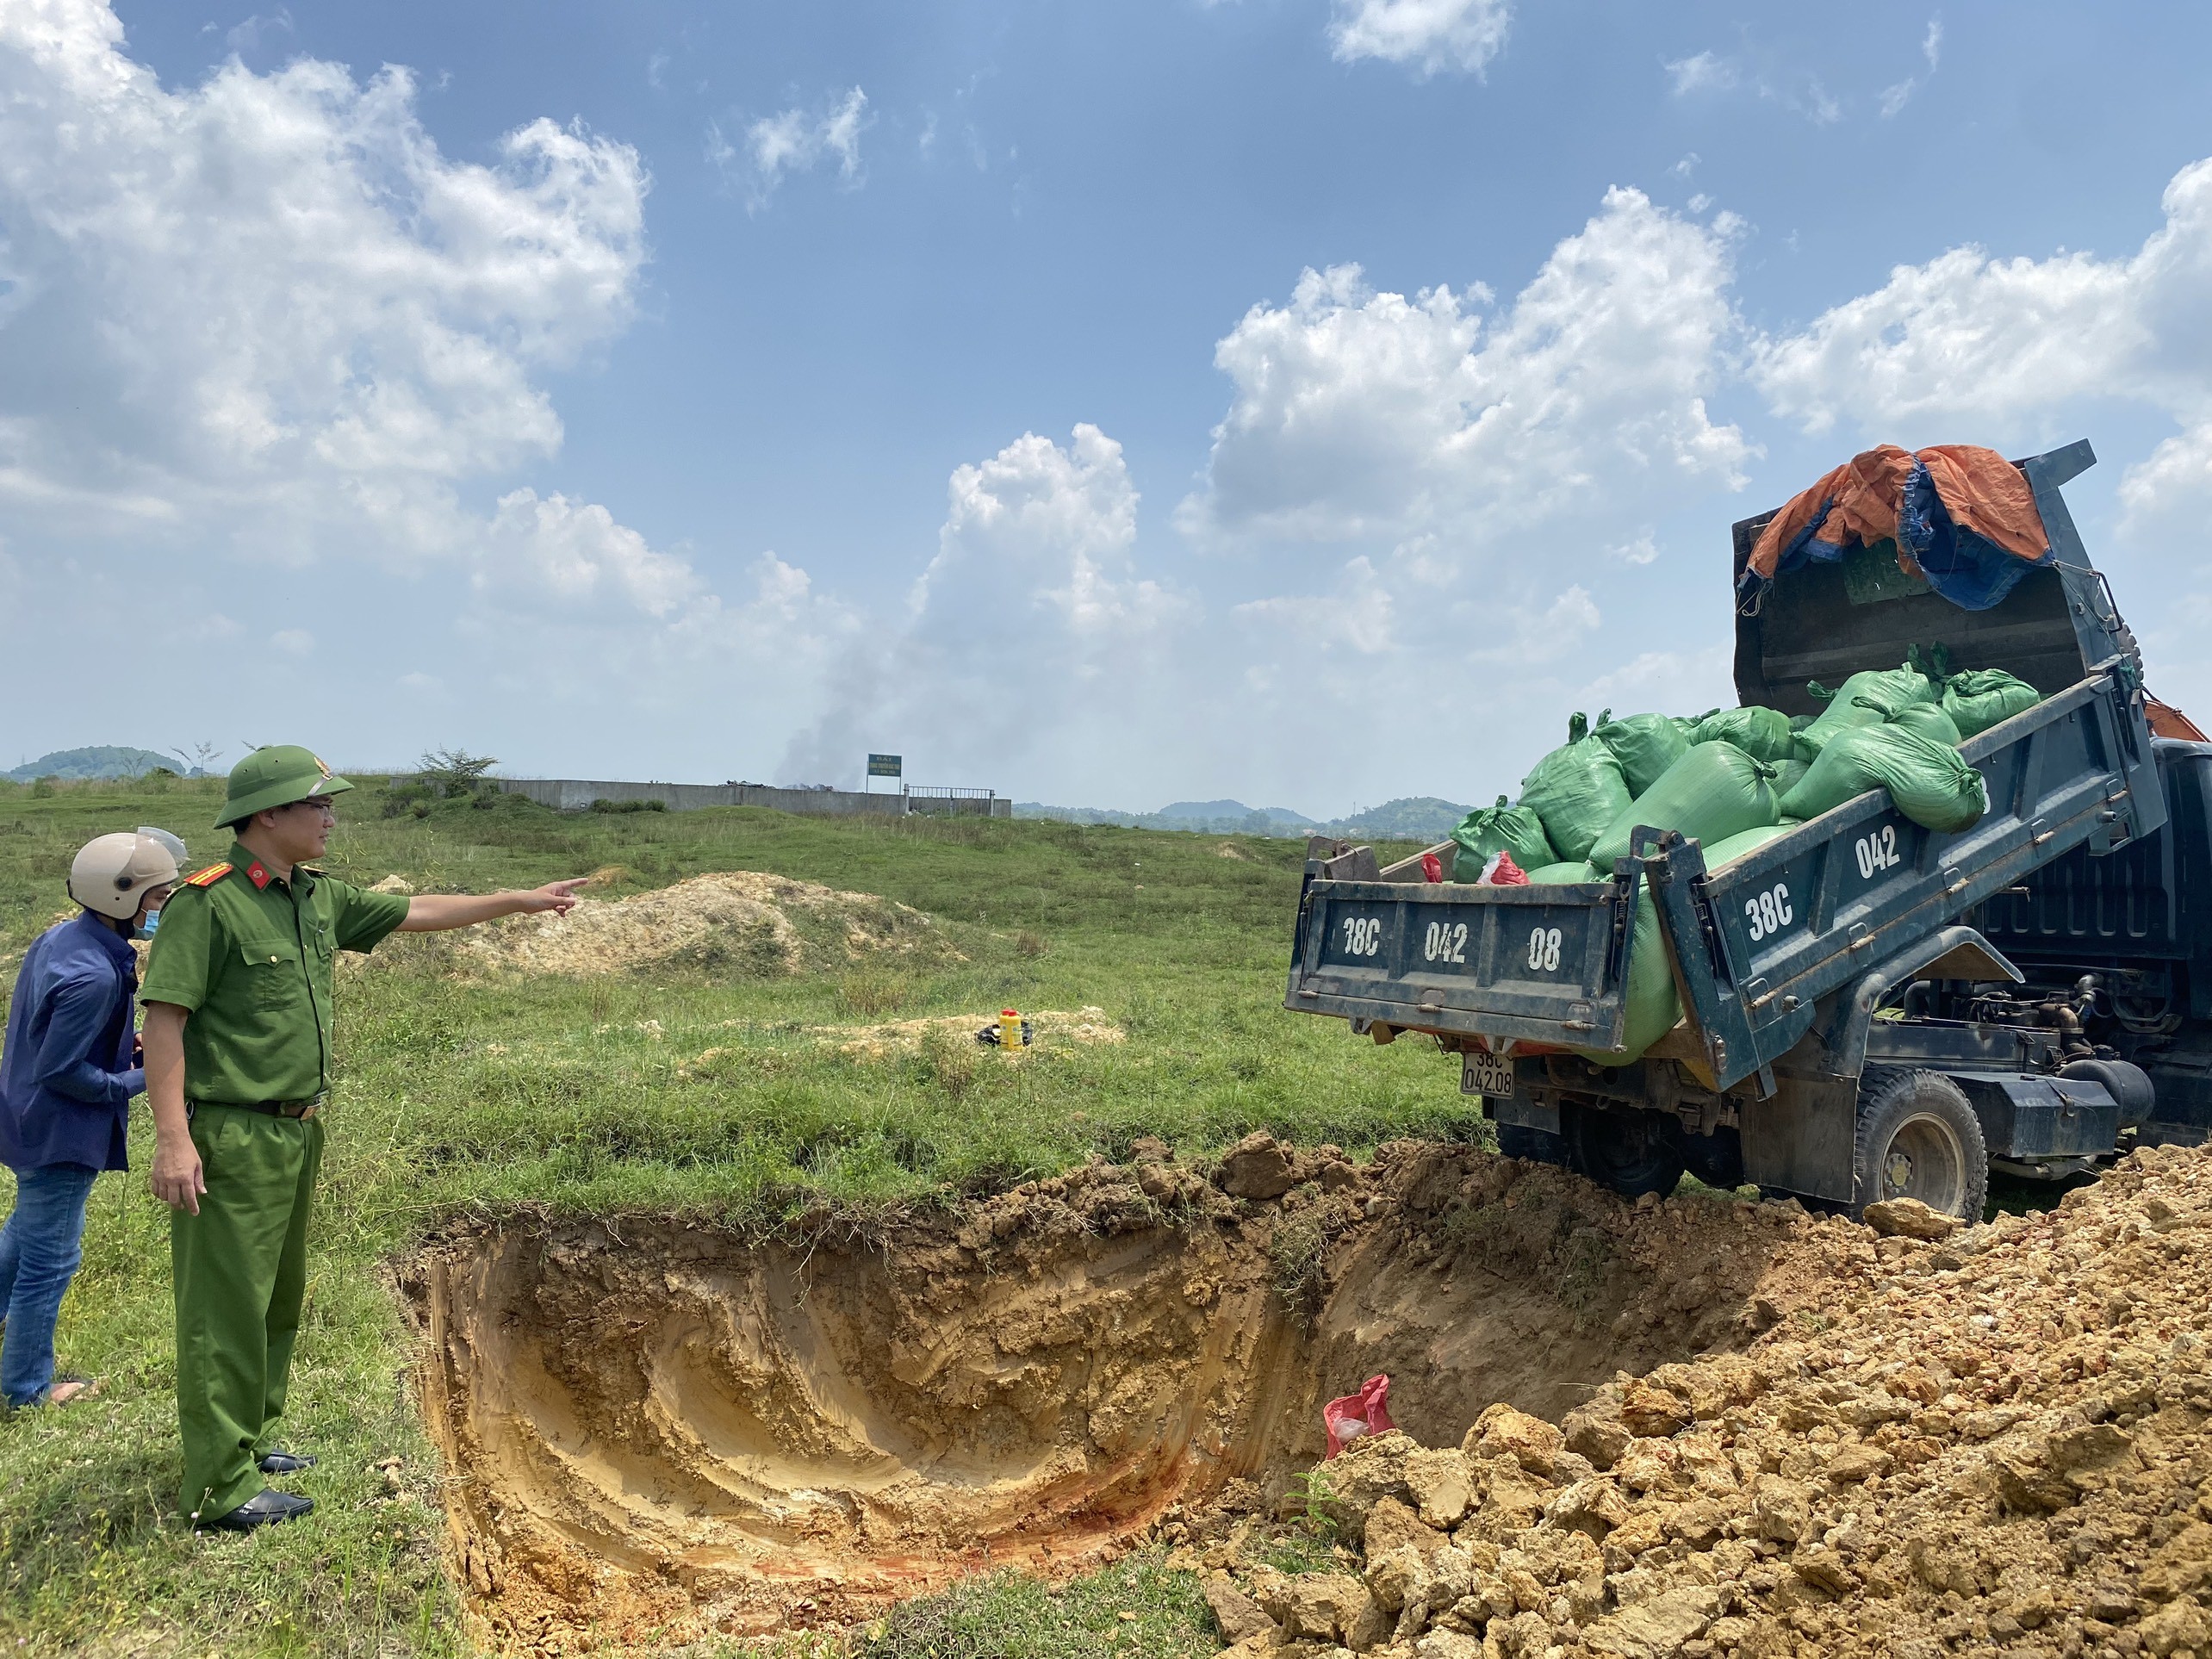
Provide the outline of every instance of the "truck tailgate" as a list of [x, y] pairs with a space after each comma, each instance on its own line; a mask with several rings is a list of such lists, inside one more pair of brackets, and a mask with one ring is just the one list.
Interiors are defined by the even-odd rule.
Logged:
[[1376, 1020], [1393, 1025], [1601, 1049], [1619, 1047], [1625, 1016], [1625, 994], [1640, 874], [1632, 869], [1626, 883], [1493, 887], [1383, 881], [1312, 881], [1302, 903], [1287, 1006], [1298, 1011]]

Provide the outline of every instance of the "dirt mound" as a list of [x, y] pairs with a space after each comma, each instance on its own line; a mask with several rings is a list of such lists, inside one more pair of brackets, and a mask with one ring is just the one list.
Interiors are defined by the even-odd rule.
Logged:
[[582, 899], [565, 918], [550, 915], [507, 917], [457, 936], [452, 959], [463, 972], [540, 973], [586, 977], [668, 966], [771, 977], [842, 967], [861, 960], [893, 960], [929, 966], [964, 960], [929, 916], [892, 901], [763, 873], [729, 872], [693, 877], [672, 886], [616, 900]]
[[454, 1469], [450, 1509], [458, 1562], [494, 1633], [513, 1642], [587, 1624], [617, 1641], [842, 1624], [990, 1563], [1072, 1572], [1223, 1499], [1264, 1502], [1321, 1453], [1320, 1402], [1378, 1370], [1392, 1373], [1397, 1419], [1420, 1439], [1455, 1442], [1493, 1401], [1556, 1417], [1581, 1405], [1614, 1373], [1744, 1343], [1805, 1297], [1792, 1264], [1812, 1223], [1784, 1208], [1687, 1198], [1636, 1209], [1564, 1174], [1461, 1148], [1403, 1143], [1358, 1168], [1328, 1148], [1297, 1153], [1257, 1135], [1202, 1171], [1142, 1141], [1130, 1166], [1099, 1165], [980, 1203], [960, 1218], [851, 1240], [826, 1227], [773, 1243], [668, 1224], [502, 1228], [449, 1239], [419, 1262], [410, 1285], [429, 1332], [428, 1413]]
[[1240, 1539], [1192, 1551], [1193, 1561], [1232, 1573], [1214, 1581], [1216, 1603], [1245, 1619], [1246, 1652], [1314, 1651], [1300, 1640], [1426, 1659], [1649, 1655], [2212, 1655], [2212, 1369], [2211, 1153], [2176, 1148], [2141, 1152], [2052, 1212], [1929, 1240], [1924, 1216], [1883, 1217], [1889, 1238], [1836, 1220], [1799, 1224], [1786, 1318], [1744, 1352], [1618, 1377], [1555, 1426], [1500, 1407], [1485, 1413], [1463, 1437], [1395, 1434], [1359, 1443], [1328, 1469], [1339, 1518], [1362, 1550], [1338, 1572], [1289, 1580], [1258, 1563]]
[[[919, 1051], [935, 1033], [958, 1039], [972, 1038], [975, 1033], [998, 1022], [995, 1012], [926, 1017], [862, 1027], [828, 1026], [811, 1028], [813, 1035], [835, 1043], [841, 1052], [873, 1060]], [[1041, 1010], [1025, 1012], [1022, 1016], [1029, 1028], [1030, 1043], [1021, 1053], [1069, 1045], [1117, 1044], [1126, 1041], [1126, 1031], [1097, 1007], [1087, 1006], [1076, 1011]]]

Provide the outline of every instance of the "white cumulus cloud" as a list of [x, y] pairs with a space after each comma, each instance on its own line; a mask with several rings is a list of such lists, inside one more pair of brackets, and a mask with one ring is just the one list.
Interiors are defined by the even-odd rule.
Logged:
[[890, 639], [856, 641], [835, 677], [842, 689], [821, 719], [793, 741], [782, 771], [798, 780], [852, 776], [865, 749], [898, 749], [944, 782], [1003, 783], [1010, 763], [1076, 746], [1095, 754], [1140, 743], [1163, 681], [1164, 653], [1193, 612], [1190, 601], [1134, 567], [1138, 499], [1119, 443], [1084, 423], [1064, 445], [1027, 433], [988, 459], [954, 470], [935, 554], [913, 586], [905, 615]]
[[1422, 78], [1445, 71], [1480, 74], [1504, 47], [1513, 14], [1509, 0], [1337, 0], [1329, 33], [1334, 58], [1345, 63], [1369, 58], [1411, 66]]
[[763, 208], [786, 177], [832, 162], [842, 183], [852, 188], [861, 183], [861, 138], [872, 121], [865, 91], [857, 85], [817, 112], [794, 108], [744, 123], [735, 138], [726, 136], [718, 123], [709, 123], [707, 154], [726, 180], [744, 196], [749, 212]]
[[364, 84], [337, 65], [304, 59], [264, 76], [231, 62], [196, 87], [173, 91], [123, 52], [121, 23], [96, 0], [19, 0], [0, 18], [0, 500], [51, 525], [114, 531], [212, 530], [243, 545], [296, 559], [333, 550], [410, 557], [467, 543], [450, 486], [555, 452], [562, 425], [536, 375], [571, 363], [627, 326], [643, 261], [644, 174], [634, 151], [580, 129], [539, 120], [507, 134], [490, 167], [447, 158], [419, 125], [408, 72], [388, 68]]
[[1969, 419], [2018, 433], [2042, 413], [2085, 395], [2145, 401], [2192, 423], [2212, 414], [2212, 159], [2184, 167], [2163, 193], [2165, 222], [2133, 253], [2111, 258], [2077, 251], [2041, 259], [1996, 258], [1977, 246], [1954, 248], [1921, 265], [1896, 267], [1884, 287], [1830, 308], [1804, 330], [1768, 341], [1760, 351], [1754, 376], [1778, 412], [1818, 432], [1842, 419], [1887, 427]]
[[1674, 95], [1682, 96], [1731, 89], [1741, 78], [1736, 65], [1708, 50], [1664, 64]]
[[1879, 110], [1884, 118], [1892, 118], [1901, 111], [1914, 95], [1939, 66], [1943, 31], [1940, 17], [1929, 22], [1921, 43], [1921, 54], [1925, 65], [1925, 75], [1907, 78], [1884, 89], [1878, 96]]
[[624, 615], [631, 609], [657, 618], [668, 618], [687, 601], [698, 596], [703, 583], [686, 561], [652, 549], [639, 532], [618, 522], [605, 506], [554, 494], [544, 499], [528, 488], [502, 496], [490, 526], [489, 554], [474, 577], [478, 590], [506, 597], [519, 593], [578, 612], [612, 606]]
[[1730, 300], [1731, 220], [1705, 227], [1656, 206], [1639, 191], [1615, 188], [1582, 230], [1563, 239], [1512, 304], [1493, 316], [1487, 289], [1429, 288], [1411, 296], [1371, 289], [1356, 265], [1303, 273], [1287, 306], [1256, 305], [1218, 345], [1215, 359], [1235, 387], [1230, 409], [1215, 433], [1204, 487], [1179, 508], [1178, 522], [1200, 538], [1404, 537], [1439, 531], [1463, 550], [1494, 545], [1531, 523], [1605, 512], [1607, 503], [1660, 499], [1737, 483], [1752, 445], [1735, 426], [1715, 422], [1706, 407], [1737, 326]]
[[1844, 115], [1845, 103], [1829, 91], [1820, 79], [1770, 50], [1753, 47], [1741, 56], [1723, 55], [1708, 49], [1662, 64], [1674, 96], [1685, 99], [1717, 96], [1744, 87], [1761, 100], [1783, 107], [1817, 125], [1833, 124]]

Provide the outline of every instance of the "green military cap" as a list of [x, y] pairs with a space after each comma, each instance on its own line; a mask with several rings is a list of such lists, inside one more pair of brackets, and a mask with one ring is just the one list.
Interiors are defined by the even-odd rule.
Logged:
[[329, 795], [350, 790], [354, 786], [345, 779], [333, 776], [326, 764], [310, 751], [299, 746], [277, 745], [258, 748], [231, 769], [222, 815], [215, 821], [218, 828], [238, 824], [260, 811], [287, 805], [318, 795]]

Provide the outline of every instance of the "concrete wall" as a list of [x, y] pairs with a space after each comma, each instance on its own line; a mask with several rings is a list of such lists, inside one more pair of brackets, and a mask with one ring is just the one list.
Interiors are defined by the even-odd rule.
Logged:
[[595, 800], [662, 800], [671, 811], [725, 806], [755, 806], [812, 816], [906, 815], [1012, 817], [1011, 798], [948, 798], [830, 790], [791, 789], [743, 783], [703, 785], [572, 780], [530, 780], [495, 779], [500, 788], [560, 811], [587, 811]]

